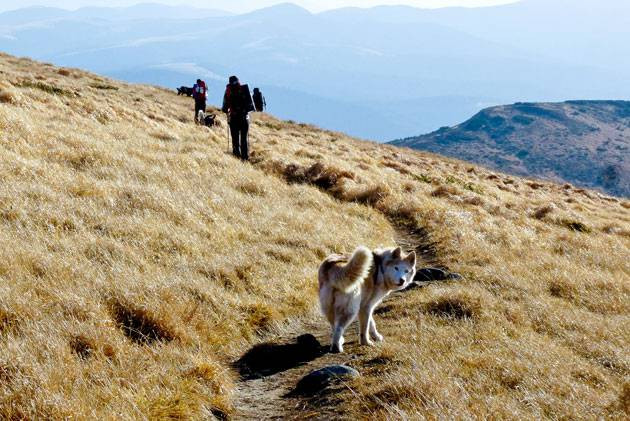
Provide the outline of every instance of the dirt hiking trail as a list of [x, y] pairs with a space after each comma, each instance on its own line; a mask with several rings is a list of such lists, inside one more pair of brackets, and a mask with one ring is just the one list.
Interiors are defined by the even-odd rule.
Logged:
[[[341, 382], [313, 396], [300, 396], [292, 393], [299, 380], [313, 371], [331, 365], [345, 365], [352, 366], [360, 347], [358, 343], [358, 322], [354, 322], [346, 333], [345, 353], [339, 354], [332, 354], [328, 352], [330, 341], [330, 329], [323, 317], [319, 320], [301, 324], [295, 331], [289, 332], [273, 341], [260, 344], [253, 347], [234, 363], [234, 368], [239, 375], [235, 391], [235, 401], [236, 413], [234, 419], [241, 420], [275, 420], [308, 419], [319, 420], [344, 419], [337, 409], [340, 402], [334, 392], [342, 389], [351, 389], [350, 385]], [[415, 251], [418, 255], [418, 269], [428, 265], [440, 266], [437, 261], [435, 245], [429, 242], [427, 233], [406, 223], [390, 221], [395, 231], [395, 241], [406, 251]], [[432, 277], [428, 279], [426, 274], [419, 272], [416, 277], [416, 282], [405, 290], [391, 295], [376, 310], [377, 314], [387, 312], [392, 303], [405, 300], [407, 294], [418, 293], [418, 288], [428, 283], [446, 280]]]

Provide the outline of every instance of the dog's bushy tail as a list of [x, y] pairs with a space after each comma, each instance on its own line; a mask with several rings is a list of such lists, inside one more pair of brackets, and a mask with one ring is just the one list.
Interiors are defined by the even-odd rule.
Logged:
[[335, 288], [344, 292], [348, 292], [358, 286], [369, 274], [373, 261], [373, 256], [370, 250], [361, 246], [356, 249], [348, 262], [345, 266], [338, 267], [338, 271], [332, 279], [332, 284]]

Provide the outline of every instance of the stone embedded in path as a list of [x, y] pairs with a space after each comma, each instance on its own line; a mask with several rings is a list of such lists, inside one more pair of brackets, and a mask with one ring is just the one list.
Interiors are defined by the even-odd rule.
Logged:
[[360, 374], [357, 370], [345, 365], [333, 365], [311, 372], [300, 380], [293, 392], [294, 394], [303, 395], [313, 395], [322, 391], [333, 384], [341, 382], [345, 379], [349, 379], [359, 377]]

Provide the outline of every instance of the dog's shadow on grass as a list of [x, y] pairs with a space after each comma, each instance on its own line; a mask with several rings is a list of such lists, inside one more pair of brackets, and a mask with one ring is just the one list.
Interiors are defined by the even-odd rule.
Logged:
[[260, 344], [255, 346], [249, 350], [238, 360], [234, 364], [234, 366], [243, 380], [251, 380], [269, 376], [294, 368], [316, 359], [327, 353], [327, 348], [321, 345], [319, 341], [311, 334], [305, 334], [296, 338], [295, 343], [286, 344], [266, 343]]

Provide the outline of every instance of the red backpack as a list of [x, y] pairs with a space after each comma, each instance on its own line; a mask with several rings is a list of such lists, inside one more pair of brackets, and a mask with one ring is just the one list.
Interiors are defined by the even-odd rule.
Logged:
[[204, 81], [201, 81], [201, 83], [196, 85], [195, 90], [195, 97], [198, 98], [205, 98], [207, 93], [207, 89], [206, 85]]

